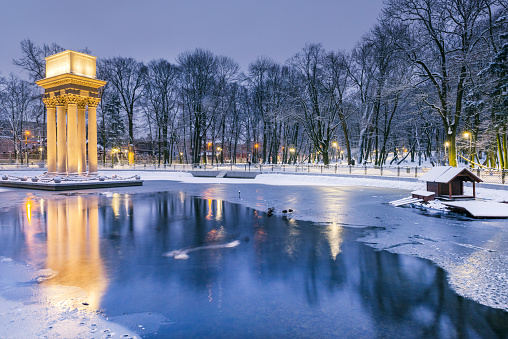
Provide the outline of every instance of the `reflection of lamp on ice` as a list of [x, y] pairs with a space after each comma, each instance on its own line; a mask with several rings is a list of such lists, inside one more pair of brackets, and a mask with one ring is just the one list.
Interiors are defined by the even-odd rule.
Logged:
[[333, 260], [336, 260], [337, 255], [341, 253], [341, 248], [340, 248], [343, 241], [342, 236], [342, 232], [343, 228], [339, 225], [335, 223], [330, 224], [326, 229], [326, 235], [329, 243], [330, 249], [330, 253]]

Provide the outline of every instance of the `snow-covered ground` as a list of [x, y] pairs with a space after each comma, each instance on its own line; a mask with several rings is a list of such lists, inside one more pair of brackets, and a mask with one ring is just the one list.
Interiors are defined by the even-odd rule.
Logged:
[[[131, 177], [134, 175], [140, 175], [142, 180], [175, 180], [184, 183], [207, 184], [258, 184], [282, 186], [328, 186], [332, 187], [347, 186], [377, 187], [382, 188], [389, 188], [407, 190], [420, 190], [425, 189], [425, 183], [418, 181], [397, 180], [397, 178], [388, 181], [386, 176], [381, 179], [343, 176], [305, 175], [279, 174], [260, 174], [254, 179], [246, 180], [248, 179], [194, 177], [188, 172], [150, 171], [134, 171], [120, 170], [103, 172], [108, 176], [115, 174], [121, 177]], [[508, 201], [508, 190], [503, 190], [483, 188], [476, 188], [476, 195], [478, 198], [496, 201]], [[42, 171], [2, 171], [1, 173], [17, 176], [24, 176], [31, 177], [44, 174]], [[472, 187], [465, 187], [465, 194], [472, 195]]]
[[137, 337], [132, 331], [114, 322], [109, 321], [99, 313], [87, 310], [87, 306], [82, 304], [87, 294], [79, 288], [68, 286], [45, 286], [41, 288], [39, 283], [52, 273], [45, 270], [35, 269], [22, 263], [16, 262], [11, 259], [0, 256], [0, 289], [1, 293], [0, 300], [0, 338], [121, 338], [133, 338]]
[[[450, 220], [447, 231], [441, 229], [443, 223], [437, 223], [430, 217], [404, 223], [403, 228], [390, 214], [395, 207], [387, 206], [382, 215], [369, 217], [353, 223], [344, 217], [348, 201], [348, 194], [353, 194], [357, 189], [351, 186], [372, 187], [374, 194], [379, 195], [379, 203], [389, 203], [383, 200], [385, 196], [405, 198], [411, 191], [425, 189], [425, 183], [414, 181], [393, 180], [339, 176], [276, 174], [261, 174], [254, 179], [206, 178], [197, 178], [186, 172], [126, 171], [106, 171], [106, 175], [116, 174], [122, 177], [128, 177], [139, 173], [142, 180], [148, 181], [144, 187], [110, 189], [133, 193], [160, 189], [180, 191], [189, 194], [238, 203], [264, 211], [273, 206], [277, 214], [281, 215], [281, 210], [289, 207], [295, 209], [292, 218], [323, 223], [337, 223], [344, 226], [361, 227], [377, 226], [380, 219], [385, 229], [376, 228], [360, 240], [377, 249], [429, 259], [444, 269], [453, 288], [460, 294], [488, 306], [508, 310], [508, 248], [507, 244], [508, 222], [476, 222], [473, 230], [467, 230], [468, 221]], [[67, 327], [81, 332], [83, 327], [99, 336], [133, 334], [99, 317], [78, 311], [71, 312], [60, 304], [55, 304], [44, 310], [32, 310], [36, 306], [20, 302], [8, 301], [0, 299], [0, 329], [9, 328], [13, 334], [24, 327], [12, 321], [18, 318], [26, 313], [37, 317], [47, 313], [47, 322], [40, 325], [38, 331], [33, 331], [34, 336], [51, 336], [56, 333], [51, 319], [65, 321]], [[508, 191], [483, 188], [476, 188], [477, 197], [497, 201], [508, 201]], [[34, 176], [43, 172], [11, 171], [4, 174]], [[165, 180], [167, 184], [158, 186], [150, 185], [149, 181]], [[14, 264], [0, 261], [0, 269]], [[4, 201], [1, 208], [17, 202]], [[9, 282], [0, 283], [0, 288], [13, 282], [6, 278]], [[466, 194], [472, 194], [472, 188], [466, 188]], [[383, 189], [389, 190], [390, 195], [383, 195]], [[346, 193], [336, 193], [343, 186]], [[4, 188], [0, 190], [7, 193], [10, 189]], [[428, 220], [424, 226], [420, 220]]]

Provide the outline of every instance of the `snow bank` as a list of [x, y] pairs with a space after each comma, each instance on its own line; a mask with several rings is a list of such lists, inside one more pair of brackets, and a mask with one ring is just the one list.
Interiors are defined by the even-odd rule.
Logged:
[[43, 270], [38, 270], [16, 262], [9, 258], [0, 257], [0, 338], [6, 335], [10, 338], [87, 338], [95, 337], [122, 338], [137, 338], [136, 334], [124, 327], [108, 320], [99, 313], [88, 309], [84, 303], [87, 297], [86, 292], [78, 288], [66, 286], [44, 286], [37, 283], [48, 274]]
[[[305, 174], [296, 175], [294, 174], [282, 174], [278, 173], [270, 174], [260, 174], [254, 179], [217, 178], [213, 177], [193, 177], [191, 173], [185, 172], [157, 171], [136, 170], [105, 171], [108, 176], [115, 174], [121, 177], [130, 177], [137, 174], [140, 175], [142, 180], [173, 180], [185, 183], [194, 183], [209, 184], [213, 183], [226, 184], [259, 184], [281, 186], [327, 186], [331, 187], [350, 186], [389, 188], [407, 190], [426, 190], [425, 183], [418, 181], [411, 181], [397, 180], [397, 178], [389, 179], [389, 177], [384, 177], [379, 179], [358, 177], [321, 175]], [[476, 196], [483, 199], [497, 201], [508, 201], [508, 190], [501, 190], [476, 187]], [[43, 174], [43, 171], [3, 171], [3, 173], [15, 176], [24, 176], [31, 177]], [[472, 187], [464, 187], [465, 194], [472, 195]], [[7, 188], [0, 188], [0, 192], [8, 190]]]

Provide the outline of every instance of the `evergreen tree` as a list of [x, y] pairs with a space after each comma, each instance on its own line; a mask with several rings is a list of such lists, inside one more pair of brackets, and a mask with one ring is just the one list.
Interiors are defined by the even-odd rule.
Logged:
[[121, 147], [126, 145], [125, 140], [125, 125], [120, 113], [121, 105], [119, 97], [117, 93], [113, 93], [106, 98], [106, 102], [104, 106], [104, 110], [102, 113], [102, 118], [99, 122], [98, 125], [100, 140], [105, 152], [106, 150], [121, 149]]

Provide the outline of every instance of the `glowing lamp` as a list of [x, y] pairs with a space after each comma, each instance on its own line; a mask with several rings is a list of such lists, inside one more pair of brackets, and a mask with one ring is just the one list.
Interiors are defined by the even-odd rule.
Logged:
[[46, 58], [46, 78], [48, 78], [64, 74], [73, 74], [92, 78], [96, 78], [96, 57], [70, 50], [67, 50], [60, 53], [47, 57]]

